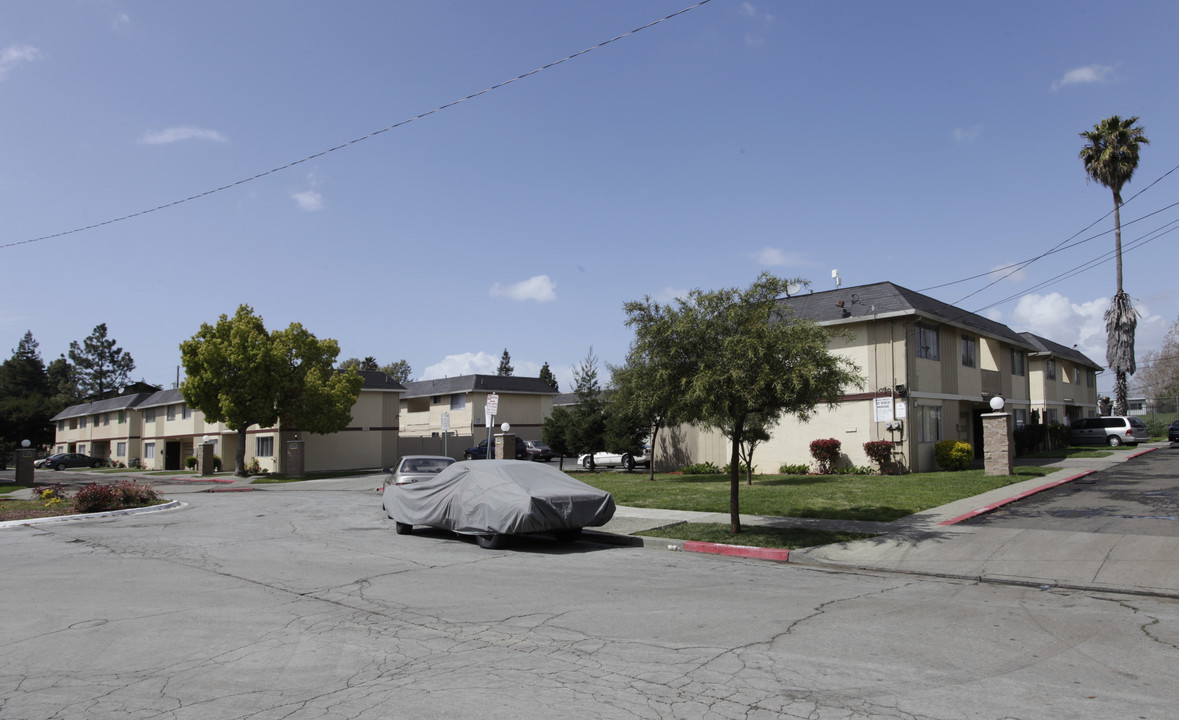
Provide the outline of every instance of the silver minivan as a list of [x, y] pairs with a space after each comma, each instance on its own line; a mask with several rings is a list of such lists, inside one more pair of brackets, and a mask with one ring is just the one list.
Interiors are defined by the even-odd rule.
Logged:
[[1144, 422], [1137, 417], [1127, 416], [1105, 416], [1084, 418], [1073, 421], [1070, 428], [1070, 444], [1099, 444], [1114, 447], [1124, 444], [1135, 444], [1149, 441], [1149, 433]]

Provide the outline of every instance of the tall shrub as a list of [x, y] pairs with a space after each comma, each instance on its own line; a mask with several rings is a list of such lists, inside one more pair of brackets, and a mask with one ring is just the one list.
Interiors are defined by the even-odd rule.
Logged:
[[938, 466], [947, 471], [957, 471], [967, 469], [974, 458], [974, 449], [969, 443], [952, 440], [945, 440], [935, 444], [935, 458]]
[[820, 474], [829, 474], [840, 457], [841, 445], [839, 439], [829, 438], [827, 439], [818, 439], [811, 442], [810, 447], [810, 451], [813, 458], [818, 462]]

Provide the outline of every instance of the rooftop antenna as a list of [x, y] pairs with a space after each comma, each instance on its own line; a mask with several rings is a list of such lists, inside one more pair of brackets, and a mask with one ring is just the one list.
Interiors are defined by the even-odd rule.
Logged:
[[831, 276], [834, 281], [837, 288], [842, 286], [842, 280], [839, 276], [837, 268], [831, 271]]

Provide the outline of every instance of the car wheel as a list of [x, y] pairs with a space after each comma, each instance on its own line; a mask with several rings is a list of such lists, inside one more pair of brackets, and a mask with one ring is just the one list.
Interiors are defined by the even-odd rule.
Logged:
[[56, 471], [60, 471], [65, 467], [63, 463], [58, 463], [52, 468]]
[[587, 470], [590, 470], [592, 467], [592, 460], [588, 455], [582, 462], [583, 467]]
[[554, 538], [559, 542], [572, 542], [576, 540], [581, 536], [582, 528], [567, 528], [565, 529], [557, 530], [553, 532]]
[[1108, 439], [1108, 443], [1110, 447], [1117, 447], [1121, 445], [1123, 441], [1119, 437], [1115, 435], [1111, 435]]
[[473, 459], [473, 456], [469, 453], [464, 453], [463, 459], [468, 461]]
[[396, 534], [403, 535], [407, 535], [411, 534], [413, 529], [413, 525], [411, 524], [395, 521], [395, 530]]
[[94, 468], [98, 468], [101, 466], [101, 462], [97, 460], [96, 460], [91, 463], [91, 467]]
[[630, 454], [624, 454], [621, 458], [623, 467], [628, 471], [634, 470], [636, 464], [633, 458]]
[[489, 549], [497, 549], [503, 547], [505, 540], [504, 534], [493, 533], [491, 534], [484, 534], [476, 535], [476, 542], [480, 548]]

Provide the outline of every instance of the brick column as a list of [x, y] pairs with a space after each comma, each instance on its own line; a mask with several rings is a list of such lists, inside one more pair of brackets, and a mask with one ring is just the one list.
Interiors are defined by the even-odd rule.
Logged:
[[983, 447], [985, 471], [985, 475], [1013, 475], [1014, 446], [1013, 427], [1012, 416], [1008, 413], [991, 413], [982, 415], [983, 431]]

